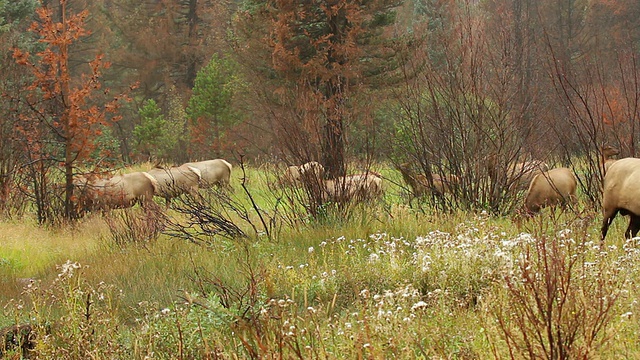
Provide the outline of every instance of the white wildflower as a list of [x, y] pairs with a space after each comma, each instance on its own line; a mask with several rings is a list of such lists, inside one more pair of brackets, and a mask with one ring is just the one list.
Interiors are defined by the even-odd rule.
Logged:
[[572, 232], [572, 230], [567, 228], [568, 229], [564, 229], [557, 232], [557, 236], [560, 238], [564, 238], [562, 239], [569, 237]]
[[414, 304], [411, 308], [411, 311], [414, 311], [425, 308], [429, 305], [426, 302], [422, 301], [418, 301], [418, 302]]
[[313, 314], [314, 314], [318, 311], [315, 309], [311, 306], [310, 305], [307, 309], [307, 311], [308, 311]]
[[69, 260], [67, 260], [66, 263], [61, 266], [61, 273], [57, 275], [60, 278], [64, 276], [67, 277], [72, 277], [75, 269], [76, 269], [80, 268], [80, 264], [76, 262], [73, 263]]

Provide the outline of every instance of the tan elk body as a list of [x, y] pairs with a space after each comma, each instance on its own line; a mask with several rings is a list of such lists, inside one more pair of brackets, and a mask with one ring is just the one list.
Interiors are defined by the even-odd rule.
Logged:
[[370, 173], [357, 174], [341, 177], [324, 181], [325, 200], [328, 200], [340, 202], [354, 199], [362, 201], [379, 198], [383, 193], [381, 177], [377, 174], [369, 172]]
[[293, 165], [287, 167], [287, 168], [279, 179], [278, 178], [280, 186], [293, 186], [297, 185], [300, 181], [301, 176], [300, 171], [300, 166]]
[[200, 181], [200, 187], [205, 188], [215, 185], [226, 186], [230, 184], [230, 178], [232, 170], [232, 165], [224, 159], [215, 159], [213, 160], [208, 160], [196, 162], [190, 162], [183, 165], [185, 165], [199, 170], [201, 174]]
[[163, 168], [159, 168], [157, 167], [148, 171], [149, 174], [155, 178], [158, 183], [158, 190], [155, 195], [164, 198], [168, 205], [172, 198], [174, 198], [186, 193], [194, 193], [198, 191], [201, 172], [199, 169], [186, 165], [182, 165], [177, 167]]
[[618, 213], [624, 216], [630, 216], [629, 224], [625, 232], [625, 237], [629, 238], [635, 237], [640, 229], [640, 159], [636, 158], [624, 158], [617, 161], [610, 166], [605, 175], [603, 183], [603, 219], [601, 231], [602, 235], [600, 240], [604, 241], [611, 223]]
[[117, 208], [127, 208], [132, 206], [137, 203], [145, 204], [151, 201], [158, 188], [158, 183], [151, 175], [146, 172], [135, 172], [126, 174], [113, 176], [112, 178], [89, 180], [84, 177], [78, 179], [73, 183], [79, 190], [79, 199], [83, 210], [105, 210]]
[[[416, 174], [408, 163], [404, 163], [397, 166], [405, 182], [408, 184], [412, 191], [414, 196], [421, 197], [432, 192], [427, 177], [423, 174]], [[433, 191], [438, 195], [442, 195], [451, 191], [452, 187], [456, 185], [459, 181], [457, 177], [453, 175], [443, 177], [438, 174], [432, 174], [433, 186]]]
[[525, 207], [528, 212], [533, 213], [539, 212], [541, 208], [548, 206], [564, 205], [576, 201], [577, 180], [572, 170], [563, 167], [554, 169], [535, 175], [529, 186], [525, 200]]

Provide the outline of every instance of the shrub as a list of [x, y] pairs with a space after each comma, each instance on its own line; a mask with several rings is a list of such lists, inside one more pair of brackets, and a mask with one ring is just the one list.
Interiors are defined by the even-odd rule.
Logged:
[[617, 325], [611, 322], [619, 310], [618, 306], [627, 293], [630, 272], [638, 261], [638, 253], [634, 245], [626, 247], [624, 253], [620, 255], [615, 248], [601, 248], [588, 241], [582, 241], [568, 229], [557, 232], [556, 236], [522, 236], [514, 245], [513, 269], [504, 277], [504, 289], [493, 297], [488, 304], [498, 328], [496, 332], [505, 344], [511, 358], [571, 359], [576, 358], [589, 358], [601, 353], [608, 344], [611, 327]]

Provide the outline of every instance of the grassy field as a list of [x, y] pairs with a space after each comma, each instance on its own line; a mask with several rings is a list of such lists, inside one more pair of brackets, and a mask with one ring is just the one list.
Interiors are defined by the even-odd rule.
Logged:
[[[329, 213], [322, 221], [310, 220], [301, 209], [288, 208], [292, 226], [273, 226], [268, 237], [237, 177], [231, 197], [246, 213], [258, 232], [234, 210], [226, 213], [248, 236], [235, 239], [205, 236], [189, 229], [201, 244], [163, 234], [145, 241], [135, 237], [149, 229], [126, 220], [144, 218], [140, 209], [118, 210], [105, 218], [97, 214], [68, 229], [38, 227], [30, 218], [0, 221], [0, 254], [2, 326], [31, 323], [39, 339], [35, 348], [38, 358], [103, 359], [367, 358], [432, 359], [540, 358], [638, 358], [639, 309], [638, 243], [622, 239], [627, 220], [617, 219], [604, 246], [599, 243], [599, 214], [596, 210], [578, 215], [547, 210], [536, 218], [515, 221], [510, 218], [468, 213], [443, 214], [407, 206], [401, 189], [388, 180], [384, 202], [356, 207], [338, 217]], [[275, 217], [277, 205], [267, 185], [273, 180], [263, 170], [249, 169], [246, 187], [267, 221]], [[188, 217], [173, 210], [165, 210], [177, 222]], [[384, 174], [391, 181], [398, 176], [387, 170]], [[127, 244], [113, 239], [130, 239]]]

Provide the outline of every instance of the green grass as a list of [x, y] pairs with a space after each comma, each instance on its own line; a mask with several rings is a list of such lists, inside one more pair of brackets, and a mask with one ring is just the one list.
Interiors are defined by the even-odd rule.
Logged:
[[82, 224], [76, 229], [49, 229], [39, 226], [33, 221], [29, 219], [22, 219], [2, 223], [0, 234], [0, 271], [4, 277], [34, 277], [50, 270], [57, 263], [63, 262], [68, 258], [85, 257], [96, 252], [100, 245], [97, 239], [95, 230], [105, 226], [96, 218]]
[[[40, 358], [86, 358], [96, 353], [98, 358], [144, 359], [277, 357], [292, 358], [442, 358], [465, 359], [508, 358], [510, 350], [523, 355], [505, 342], [505, 328], [523, 345], [519, 324], [534, 332], [536, 324], [517, 322], [518, 294], [545, 297], [546, 285], [521, 291], [518, 266], [526, 253], [559, 266], [545, 274], [572, 278], [566, 304], [586, 311], [581, 317], [588, 328], [580, 328], [572, 351], [580, 350], [596, 357], [633, 358], [640, 355], [635, 339], [640, 327], [640, 305], [633, 301], [640, 295], [636, 248], [622, 239], [627, 219], [617, 219], [612, 226], [605, 251], [598, 249], [600, 213], [593, 211], [577, 215], [545, 210], [538, 218], [522, 219], [456, 212], [448, 214], [405, 206], [399, 187], [388, 183], [383, 203], [355, 207], [344, 217], [332, 215], [318, 222], [297, 214], [302, 220], [293, 228], [282, 228], [272, 239], [254, 234], [252, 227], [231, 215], [250, 237], [236, 240], [217, 238], [204, 247], [164, 235], [151, 242], [120, 247], [112, 243], [110, 230], [100, 216], [90, 216], [73, 229], [46, 229], [28, 220], [0, 222], [0, 268], [3, 280], [0, 298], [5, 313], [0, 325], [36, 320], [51, 324], [52, 335], [37, 346]], [[247, 188], [267, 218], [273, 214], [273, 193], [266, 184], [274, 179], [262, 169], [248, 168]], [[588, 305], [604, 296], [591, 285], [601, 282], [608, 295], [617, 299], [603, 318], [608, 319], [592, 343], [586, 340], [590, 318], [599, 312]], [[234, 173], [234, 197], [250, 211], [251, 222], [260, 223], [238, 181], [239, 171]], [[563, 245], [550, 257], [540, 257], [540, 240]], [[574, 324], [571, 312], [554, 319], [560, 328]], [[81, 267], [68, 273], [60, 266], [68, 261]], [[573, 258], [582, 260], [572, 269], [560, 266]], [[24, 277], [38, 280], [25, 289]], [[532, 344], [534, 353], [540, 354], [540, 345]], [[509, 291], [507, 279], [516, 281]], [[594, 263], [603, 270], [593, 273]], [[390, 178], [398, 175], [383, 169]], [[546, 273], [532, 264], [542, 276]]]

